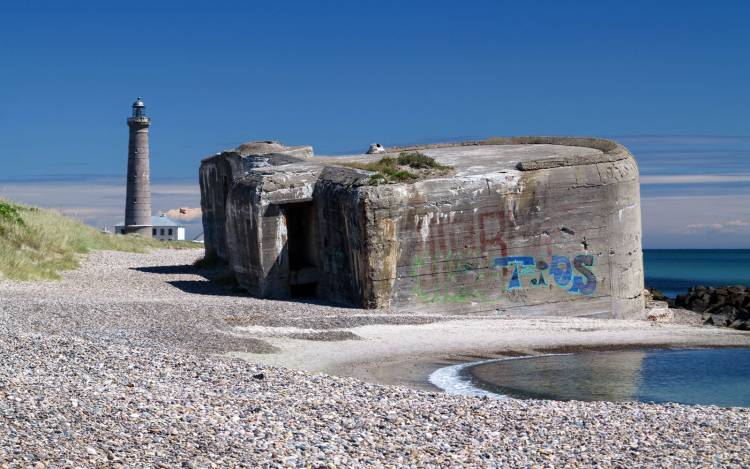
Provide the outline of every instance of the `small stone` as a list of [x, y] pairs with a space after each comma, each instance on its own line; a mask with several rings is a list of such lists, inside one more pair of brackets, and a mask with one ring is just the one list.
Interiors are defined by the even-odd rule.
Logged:
[[377, 154], [386, 153], [385, 149], [381, 144], [377, 143], [372, 143], [369, 147], [366, 153], [369, 154]]

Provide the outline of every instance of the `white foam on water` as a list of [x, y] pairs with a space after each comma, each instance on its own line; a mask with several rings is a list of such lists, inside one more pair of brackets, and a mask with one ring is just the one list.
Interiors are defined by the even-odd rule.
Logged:
[[470, 362], [439, 368], [429, 375], [429, 382], [448, 393], [469, 396], [480, 397], [485, 396], [502, 400], [511, 398], [505, 395], [494, 393], [474, 386], [469, 380], [462, 376], [463, 370], [469, 367], [510, 360], [528, 359], [558, 355], [570, 355], [568, 354], [546, 354], [542, 355], [534, 355], [496, 359], [490, 359]]
[[461, 376], [461, 372], [466, 368], [470, 366], [479, 365], [499, 361], [497, 360], [483, 360], [444, 367], [436, 370], [429, 375], [429, 382], [448, 393], [470, 396], [485, 396], [500, 399], [507, 399], [507, 396], [496, 394], [477, 388]]

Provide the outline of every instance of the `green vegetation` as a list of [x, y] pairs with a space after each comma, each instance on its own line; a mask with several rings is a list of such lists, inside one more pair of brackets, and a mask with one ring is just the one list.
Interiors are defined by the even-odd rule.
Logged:
[[12, 224], [23, 225], [23, 221], [20, 215], [20, 210], [22, 207], [12, 204], [0, 201], [0, 222], [6, 222]]
[[442, 171], [446, 171], [452, 169], [452, 167], [440, 164], [431, 157], [427, 156], [420, 152], [415, 151], [413, 152], [401, 152], [397, 160], [399, 165], [404, 165], [416, 169], [426, 169]]
[[[444, 174], [450, 171], [452, 167], [439, 164], [435, 159], [416, 151], [412, 152], [401, 152], [397, 158], [391, 157], [385, 157], [377, 161], [366, 163], [352, 162], [346, 163], [342, 163], [343, 166], [374, 172], [370, 177], [370, 181], [373, 185], [415, 181], [431, 175]], [[416, 172], [411, 170], [419, 170]]]
[[21, 280], [60, 279], [59, 272], [78, 268], [84, 254], [94, 250], [112, 250], [134, 252], [145, 252], [152, 248], [172, 248], [185, 249], [202, 247], [190, 242], [164, 242], [131, 235], [125, 236], [118, 236], [106, 234], [51, 210], [33, 208], [0, 200], [0, 277]]

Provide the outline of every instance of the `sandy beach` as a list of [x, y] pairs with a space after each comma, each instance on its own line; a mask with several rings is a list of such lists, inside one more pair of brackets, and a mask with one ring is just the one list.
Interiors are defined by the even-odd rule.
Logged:
[[427, 380], [428, 375], [438, 367], [468, 361], [565, 351], [668, 347], [673, 348], [739, 346], [750, 346], [750, 337], [747, 333], [706, 326], [702, 327], [641, 321], [609, 320], [578, 318], [539, 318], [527, 319], [480, 316], [467, 319], [462, 316], [458, 318], [445, 317], [438, 321], [419, 325], [401, 325], [379, 324], [336, 330], [347, 340], [326, 341], [289, 338], [290, 335], [315, 334], [314, 329], [254, 326], [236, 327], [237, 331], [264, 339], [281, 351], [274, 354], [237, 353], [233, 355], [255, 362], [354, 377], [376, 383], [405, 385], [416, 388], [433, 389]]
[[484, 317], [467, 319], [447, 319], [423, 325], [396, 325], [380, 324], [337, 330], [346, 340], [328, 341], [292, 339], [288, 335], [313, 334], [313, 329], [259, 327], [255, 326], [237, 327], [238, 331], [262, 338], [281, 350], [274, 354], [233, 353], [249, 361], [353, 377], [376, 383], [405, 385], [413, 388], [434, 390], [427, 380], [428, 375], [438, 367], [468, 361], [565, 351], [668, 347], [672, 348], [750, 346], [750, 338], [747, 333], [705, 326], [701, 327], [640, 321], [615, 321], [581, 318], [490, 318]]
[[299, 466], [324, 462], [336, 465], [541, 465], [742, 465], [748, 463], [750, 411], [698, 406], [504, 400], [456, 396], [439, 392], [426, 381], [430, 372], [441, 366], [478, 359], [547, 352], [642, 347], [750, 346], [750, 334], [729, 329], [687, 324], [572, 318], [518, 318], [496, 313], [466, 315], [418, 314], [406, 311], [362, 310], [246, 297], [215, 286], [191, 266], [201, 252], [160, 250], [147, 254], [94, 252], [80, 270], [67, 272], [61, 282], [0, 282], [0, 348], [5, 358], [0, 368], [0, 459], [25, 466], [56, 467], [67, 465], [135, 465], [203, 467], [240, 465]]

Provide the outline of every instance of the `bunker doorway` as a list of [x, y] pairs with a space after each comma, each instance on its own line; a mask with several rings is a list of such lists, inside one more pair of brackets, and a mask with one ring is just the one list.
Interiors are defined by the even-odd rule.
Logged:
[[317, 296], [317, 290], [319, 279], [317, 248], [315, 234], [315, 219], [313, 203], [309, 202], [285, 204], [282, 209], [287, 229], [287, 254], [289, 273], [288, 281], [291, 297], [296, 298], [313, 298]]

